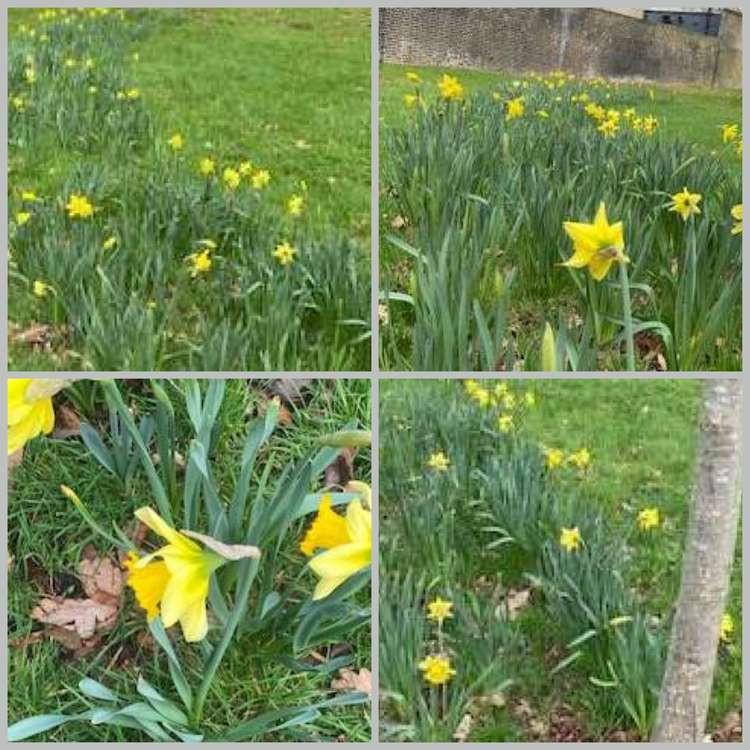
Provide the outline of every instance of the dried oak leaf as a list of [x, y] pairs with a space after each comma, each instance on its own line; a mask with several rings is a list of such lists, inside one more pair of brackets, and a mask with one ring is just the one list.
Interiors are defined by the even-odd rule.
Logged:
[[55, 404], [55, 425], [52, 437], [58, 439], [63, 439], [80, 435], [80, 417], [71, 407], [65, 404]]
[[326, 486], [337, 486], [342, 487], [349, 483], [353, 478], [353, 462], [356, 451], [348, 447], [344, 447], [334, 461], [325, 469], [324, 476]]
[[32, 618], [45, 624], [58, 626], [75, 632], [83, 639], [91, 638], [98, 630], [109, 630], [114, 626], [119, 610], [117, 606], [109, 604], [103, 604], [92, 599], [66, 599], [62, 597], [43, 597], [31, 613]]
[[347, 668], [339, 669], [339, 677], [332, 680], [331, 685], [332, 689], [339, 692], [360, 692], [371, 693], [371, 674], [370, 670], [363, 668], [356, 672]]
[[467, 713], [462, 718], [452, 736], [457, 742], [464, 742], [467, 740], [471, 730], [473, 722], [473, 718], [471, 714]]

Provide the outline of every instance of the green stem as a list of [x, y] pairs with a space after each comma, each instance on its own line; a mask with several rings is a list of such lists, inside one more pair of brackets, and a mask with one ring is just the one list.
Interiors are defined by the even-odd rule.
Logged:
[[240, 575], [241, 580], [234, 606], [228, 619], [221, 639], [214, 649], [205, 670], [203, 678], [197, 692], [192, 708], [192, 718], [195, 727], [199, 727], [203, 708], [207, 695], [219, 665], [228, 647], [241, 620], [245, 615], [245, 611], [251, 588], [258, 569], [259, 562], [256, 558], [242, 561]]
[[626, 264], [623, 260], [618, 263], [620, 272], [620, 282], [623, 300], [623, 310], [624, 330], [626, 345], [626, 351], [627, 367], [628, 371], [635, 371], [635, 359], [633, 330], [630, 292], [628, 276]]

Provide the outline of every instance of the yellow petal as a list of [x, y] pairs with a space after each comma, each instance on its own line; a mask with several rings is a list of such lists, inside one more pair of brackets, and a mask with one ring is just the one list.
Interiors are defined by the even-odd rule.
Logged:
[[317, 600], [322, 599], [328, 596], [339, 586], [346, 581], [347, 577], [343, 576], [344, 577], [320, 579], [313, 593], [313, 600]]
[[601, 281], [607, 274], [614, 260], [612, 257], [604, 257], [598, 253], [590, 261], [588, 265], [591, 276], [597, 281]]
[[370, 544], [349, 543], [319, 554], [308, 563], [312, 570], [321, 578], [347, 578], [371, 563], [371, 549]]
[[351, 541], [347, 527], [347, 521], [331, 509], [332, 501], [331, 495], [327, 494], [322, 497], [317, 515], [300, 545], [300, 549], [306, 556], [311, 556], [316, 549], [329, 549]]
[[138, 509], [134, 515], [143, 523], [156, 533], [166, 539], [172, 544], [183, 549], [187, 553], [198, 553], [202, 550], [199, 545], [178, 532], [166, 523], [154, 510], [146, 506]]
[[352, 542], [365, 546], [371, 546], [371, 513], [363, 509], [362, 504], [356, 500], [349, 503], [347, 508], [346, 523], [349, 536]]

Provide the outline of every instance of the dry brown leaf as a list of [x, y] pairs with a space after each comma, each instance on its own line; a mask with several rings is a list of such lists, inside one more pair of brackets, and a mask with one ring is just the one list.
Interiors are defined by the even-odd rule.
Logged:
[[55, 425], [52, 437], [58, 439], [63, 439], [80, 435], [80, 418], [76, 412], [69, 406], [65, 404], [55, 404]]
[[509, 620], [514, 621], [518, 616], [520, 611], [528, 605], [531, 592], [530, 588], [524, 589], [509, 589], [507, 593], [506, 602], [507, 611]]
[[182, 529], [181, 533], [189, 537], [197, 540], [213, 551], [230, 561], [236, 561], [249, 558], [259, 559], [261, 555], [261, 551], [257, 546], [235, 544], [229, 545], [221, 542], [209, 536], [190, 530]]
[[405, 226], [407, 222], [401, 215], [397, 215], [391, 220], [390, 224], [392, 228], [399, 229]]
[[11, 338], [14, 342], [35, 345], [39, 345], [48, 344], [51, 339], [52, 329], [51, 325], [34, 323], [28, 328], [21, 330], [16, 329], [11, 331]]
[[458, 742], [464, 742], [467, 740], [471, 730], [473, 722], [473, 717], [468, 712], [462, 718], [452, 736]]
[[109, 558], [101, 558], [95, 557], [91, 559], [82, 559], [79, 563], [78, 576], [88, 597], [99, 603], [119, 607], [119, 602], [125, 582], [126, 575], [120, 567]]
[[19, 465], [22, 461], [24, 453], [24, 449], [23, 446], [8, 456], [8, 469], [9, 471]]
[[339, 692], [360, 692], [371, 693], [371, 674], [370, 670], [363, 668], [356, 672], [347, 668], [339, 669], [339, 677], [332, 680], [331, 685], [332, 689]]
[[346, 447], [345, 446], [335, 460], [325, 469], [324, 476], [326, 486], [334, 486], [343, 487], [353, 479], [353, 460], [357, 450]]
[[58, 626], [75, 632], [83, 639], [91, 638], [98, 630], [109, 630], [114, 626], [119, 610], [117, 606], [98, 602], [91, 599], [67, 599], [63, 597], [43, 597], [31, 613], [32, 618], [45, 624]]

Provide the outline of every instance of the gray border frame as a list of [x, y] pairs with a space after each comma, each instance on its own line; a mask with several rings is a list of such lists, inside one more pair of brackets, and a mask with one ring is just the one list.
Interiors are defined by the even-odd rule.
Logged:
[[[371, 9], [372, 52], [371, 57], [371, 165], [372, 195], [371, 216], [372, 329], [371, 370], [363, 372], [177, 372], [149, 373], [132, 371], [91, 373], [78, 371], [55, 373], [55, 377], [116, 378], [141, 378], [162, 375], [169, 378], [192, 377], [204, 378], [303, 377], [371, 379], [373, 453], [372, 458], [373, 520], [374, 539], [378, 540], [379, 400], [379, 381], [395, 379], [529, 379], [708, 379], [725, 378], [740, 379], [747, 393], [748, 378], [745, 373], [750, 357], [743, 345], [743, 371], [736, 373], [597, 373], [391, 372], [380, 372], [378, 357], [379, 228], [378, 224], [379, 124], [378, 108], [379, 84], [378, 8], [386, 7], [592, 7], [586, 0], [572, 0], [562, 3], [539, 1], [451, 0], [341, 0], [222, 0], [213, 4], [208, 0], [147, 0], [143, 2], [117, 2], [113, 0], [90, 0], [47, 2], [40, 0], [8, 0], [0, 10], [0, 50], [7, 50], [7, 7], [14, 7], [261, 7], [358, 7]], [[0, 371], [4, 382], [9, 376], [7, 357], [7, 241], [0, 248]], [[1, 59], [0, 96], [0, 195], [7, 195], [7, 92], [6, 59], [3, 51]], [[376, 555], [373, 562], [372, 605], [372, 671], [375, 685], [378, 679], [378, 559]], [[0, 461], [0, 485], [3, 489], [3, 505], [0, 522], [3, 539], [7, 539], [7, 489], [8, 471], [6, 453], [7, 431], [2, 436], [3, 457]], [[371, 706], [372, 738], [368, 743], [302, 743], [314, 747], [378, 745], [378, 696], [375, 690]], [[750, 534], [746, 522], [743, 531], [743, 621], [749, 611], [745, 604], [750, 594], [750, 582], [747, 575]], [[750, 398], [743, 401], [743, 452], [750, 456]], [[8, 666], [7, 629], [0, 628], [0, 647], [2, 651], [1, 684], [7, 686]], [[0, 687], [0, 717], [3, 729], [0, 738], [3, 746], [8, 745], [4, 729], [7, 725], [7, 691]], [[750, 643], [749, 627], [743, 629], [743, 680], [747, 682], [749, 672], [747, 650]], [[0, 213], [0, 237], [8, 238], [7, 201]], [[1, 544], [0, 564], [7, 592], [7, 544]], [[743, 299], [749, 299], [750, 271], [743, 267]], [[750, 330], [750, 306], [743, 305], [743, 333]], [[13, 747], [51, 747], [58, 743], [13, 743]], [[595, 5], [606, 9], [621, 6], [616, 0], [599, 0]], [[0, 621], [7, 619], [7, 597], [0, 597]], [[407, 743], [413, 747], [454, 746], [455, 743]], [[11, 372], [14, 377], [43, 377], [49, 373]], [[286, 743], [264, 743], [236, 743], [272, 749]], [[94, 748], [103, 743], [61, 743], [72, 747]], [[0, 400], [0, 415], [7, 420], [7, 398]], [[148, 743], [149, 747], [179, 747], [182, 743]], [[743, 161], [743, 192], [747, 184], [749, 167]], [[747, 81], [747, 61], [743, 58], [743, 94]], [[743, 95], [743, 123], [747, 121], [748, 103]], [[551, 747], [557, 743], [528, 743], [528, 747]], [[469, 747], [480, 748], [499, 743], [467, 743]], [[649, 3], [637, 0], [628, 7], [650, 7]], [[750, 703], [745, 690], [742, 702], [745, 714]], [[749, 488], [747, 477], [743, 477], [743, 496]], [[682, 7], [698, 7], [698, 2], [685, 2]], [[221, 743], [202, 743], [208, 747], [222, 747]], [[637, 748], [643, 743], [623, 743]], [[382, 743], [387, 747], [403, 743]], [[602, 747], [611, 743], [591, 743]], [[743, 239], [743, 254], [748, 247]]]

